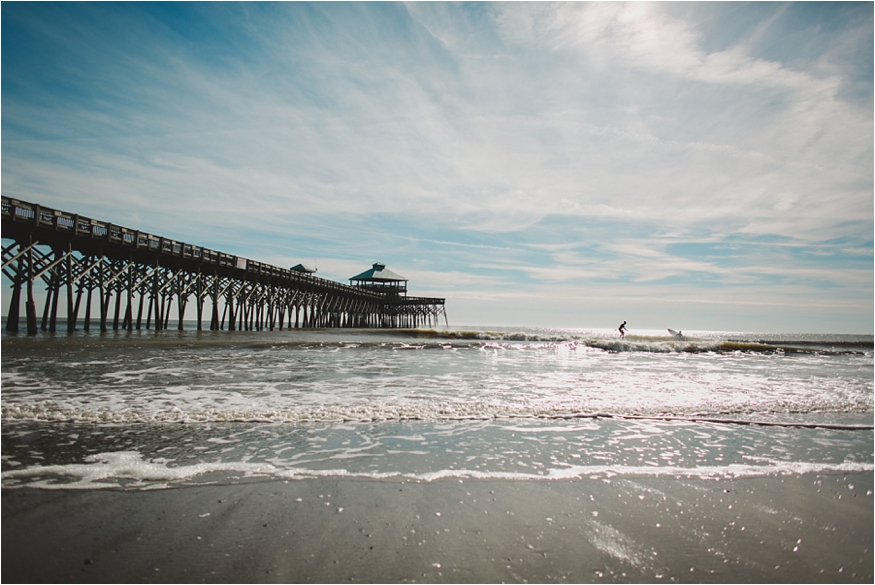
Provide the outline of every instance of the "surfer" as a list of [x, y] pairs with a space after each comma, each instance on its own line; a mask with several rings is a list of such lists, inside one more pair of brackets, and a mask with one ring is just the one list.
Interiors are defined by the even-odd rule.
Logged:
[[626, 321], [625, 321], [619, 326], [618, 330], [622, 338], [625, 336], [626, 326]]

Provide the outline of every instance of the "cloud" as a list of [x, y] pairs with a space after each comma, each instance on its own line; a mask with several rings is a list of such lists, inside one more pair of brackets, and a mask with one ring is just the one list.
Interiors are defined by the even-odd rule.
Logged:
[[259, 259], [285, 263], [319, 257], [321, 273], [343, 280], [380, 259], [430, 289], [510, 299], [513, 290], [629, 283], [660, 298], [665, 284], [684, 286], [691, 296], [721, 287], [797, 286], [812, 304], [827, 286], [871, 293], [871, 267], [853, 265], [871, 258], [873, 203], [872, 54], [856, 47], [872, 45], [871, 5], [845, 6], [825, 16], [801, 5], [595, 3], [396, 4], [57, 4], [53, 10], [25, 3], [3, 4], [3, 193]]

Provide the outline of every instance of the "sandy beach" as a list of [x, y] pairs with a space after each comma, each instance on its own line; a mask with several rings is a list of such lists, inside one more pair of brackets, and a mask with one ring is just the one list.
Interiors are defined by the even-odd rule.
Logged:
[[147, 491], [2, 489], [3, 582], [622, 582], [873, 582], [873, 476], [868, 473], [845, 475], [804, 475], [726, 480], [635, 478], [564, 481], [440, 480], [431, 482], [336, 479], [279, 480], [217, 478], [216, 483]]

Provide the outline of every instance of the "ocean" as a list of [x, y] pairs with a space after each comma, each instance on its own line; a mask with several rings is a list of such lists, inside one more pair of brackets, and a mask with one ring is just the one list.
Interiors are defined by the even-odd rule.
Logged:
[[4, 488], [140, 491], [259, 479], [353, 478], [364, 481], [499, 480], [517, 482], [645, 477], [723, 479], [873, 472], [873, 336], [807, 335], [689, 331], [679, 338], [662, 331], [636, 331], [621, 338], [614, 330], [460, 327], [443, 330], [302, 329], [278, 331], [165, 331], [44, 333], [34, 336], [2, 334], [2, 484]]

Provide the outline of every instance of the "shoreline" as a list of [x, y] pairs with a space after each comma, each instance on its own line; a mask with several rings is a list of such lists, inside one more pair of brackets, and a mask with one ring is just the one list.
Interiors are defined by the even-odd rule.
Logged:
[[120, 490], [43, 490], [20, 487], [2, 489], [3, 581], [8, 582], [529, 582], [873, 582], [873, 473], [813, 474], [721, 480], [646, 477], [543, 481], [472, 480], [388, 481], [335, 478], [290, 480], [215, 477], [215, 483], [146, 491]]

